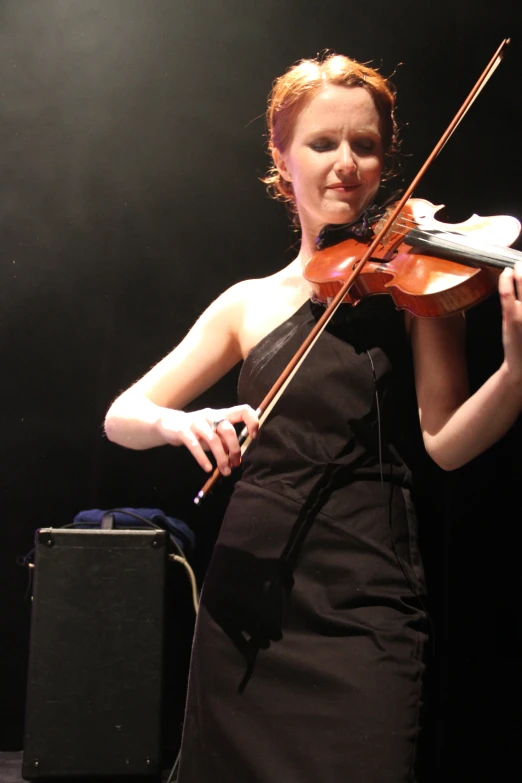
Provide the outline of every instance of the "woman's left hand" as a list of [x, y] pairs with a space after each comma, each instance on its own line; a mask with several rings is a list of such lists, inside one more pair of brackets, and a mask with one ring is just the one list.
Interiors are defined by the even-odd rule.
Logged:
[[516, 262], [514, 269], [505, 269], [499, 277], [499, 292], [502, 309], [502, 334], [504, 350], [504, 360], [509, 373], [515, 381], [522, 383], [522, 262]]

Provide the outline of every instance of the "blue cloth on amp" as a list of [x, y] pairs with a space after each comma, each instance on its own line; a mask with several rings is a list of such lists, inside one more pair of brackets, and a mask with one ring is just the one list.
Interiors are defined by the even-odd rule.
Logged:
[[193, 530], [182, 520], [170, 516], [166, 516], [162, 510], [158, 509], [121, 507], [116, 509], [93, 509], [80, 511], [74, 518], [72, 527], [81, 528], [101, 528], [104, 519], [112, 518], [115, 528], [126, 529], [156, 526], [167, 531], [174, 539], [185, 554], [191, 553], [195, 546], [195, 535]]

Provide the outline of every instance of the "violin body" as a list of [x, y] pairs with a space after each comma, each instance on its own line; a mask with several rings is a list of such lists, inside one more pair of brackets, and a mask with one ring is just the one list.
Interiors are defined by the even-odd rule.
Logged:
[[[366, 296], [386, 293], [391, 295], [397, 308], [407, 310], [419, 317], [438, 317], [465, 310], [483, 300], [496, 290], [502, 266], [512, 265], [515, 251], [509, 251], [509, 257], [492, 267], [487, 262], [487, 255], [505, 257], [500, 249], [515, 241], [521, 230], [520, 222], [511, 216], [481, 217], [474, 215], [462, 224], [444, 224], [433, 217], [443, 207], [422, 199], [412, 199], [408, 201], [377, 247], [358, 273], [342, 302], [355, 305]], [[354, 271], [370, 244], [349, 238], [314, 253], [305, 266], [304, 276], [312, 285], [317, 299], [326, 303], [336, 296], [345, 282]], [[460, 240], [456, 248], [440, 250], [437, 240], [438, 235]], [[430, 251], [416, 244], [416, 239], [425, 235], [430, 239]], [[373, 227], [376, 235], [387, 218], [386, 213]], [[478, 251], [486, 244], [486, 253]]]

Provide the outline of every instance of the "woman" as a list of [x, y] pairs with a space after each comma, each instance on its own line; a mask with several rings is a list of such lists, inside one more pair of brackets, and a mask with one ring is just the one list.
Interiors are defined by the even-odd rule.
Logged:
[[[211, 471], [210, 451], [224, 476], [242, 461], [234, 424], [243, 423], [254, 440], [244, 456], [242, 478], [236, 485], [205, 579], [194, 643], [179, 777], [180, 783], [210, 781], [395, 783], [414, 780], [427, 629], [422, 568], [416, 541], [416, 522], [410, 495], [408, 382], [412, 357], [422, 439], [431, 458], [447, 471], [461, 466], [485, 450], [507, 431], [522, 409], [522, 304], [516, 298], [516, 286], [522, 284], [522, 269], [504, 272], [500, 278], [505, 356], [501, 367], [476, 393], [469, 397], [464, 354], [464, 318], [460, 315], [437, 319], [418, 319], [395, 310], [389, 297], [369, 297], [354, 308], [344, 304], [260, 430], [255, 410], [321, 314], [302, 270], [324, 225], [351, 223], [375, 202], [385, 167], [396, 147], [393, 90], [377, 72], [343, 56], [331, 55], [321, 61], [301, 61], [275, 82], [267, 112], [272, 168], [266, 181], [293, 209], [302, 234], [297, 259], [274, 275], [234, 285], [209, 306], [179, 346], [112, 404], [105, 422], [109, 439], [137, 450], [162, 444], [185, 445], [204, 470]], [[241, 360], [240, 405], [222, 410], [181, 410]]]

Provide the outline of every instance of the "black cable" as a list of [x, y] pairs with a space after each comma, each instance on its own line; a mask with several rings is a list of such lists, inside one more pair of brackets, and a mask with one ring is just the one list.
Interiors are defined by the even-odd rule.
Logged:
[[[433, 621], [422, 596], [418, 590], [417, 586], [413, 581], [405, 568], [396, 548], [392, 526], [392, 511], [391, 507], [394, 483], [390, 481], [391, 485], [388, 503], [388, 519], [390, 530], [390, 537], [391, 543], [395, 557], [412, 593], [416, 598], [425, 614], [429, 629], [430, 629], [433, 649], [435, 645], [435, 630]], [[382, 453], [383, 449], [382, 444], [381, 416], [380, 411], [380, 404], [377, 385], [377, 381], [374, 364], [369, 349], [367, 352], [372, 369], [375, 391], [378, 428], [378, 450], [382, 492], [384, 493], [384, 483]]]
[[176, 783], [178, 778], [174, 779], [173, 780], [173, 775], [177, 772], [179, 765], [180, 758], [181, 752], [181, 748], [180, 748], [169, 775], [165, 783]]
[[382, 455], [382, 443], [381, 422], [380, 407], [377, 383], [377, 379], [374, 364], [369, 349], [366, 352], [369, 358], [372, 370], [374, 384], [377, 416], [378, 432], [378, 452], [380, 472], [381, 482], [381, 488], [384, 492], [383, 462]]

